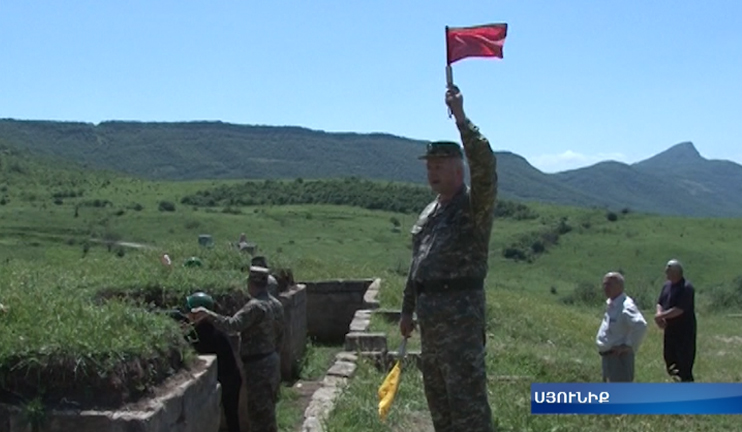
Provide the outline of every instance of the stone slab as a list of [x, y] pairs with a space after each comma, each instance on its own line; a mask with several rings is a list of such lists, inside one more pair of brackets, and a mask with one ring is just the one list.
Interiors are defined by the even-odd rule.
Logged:
[[353, 352], [360, 351], [387, 351], [387, 341], [386, 334], [382, 332], [378, 333], [355, 332], [351, 332], [346, 334], [344, 350]]

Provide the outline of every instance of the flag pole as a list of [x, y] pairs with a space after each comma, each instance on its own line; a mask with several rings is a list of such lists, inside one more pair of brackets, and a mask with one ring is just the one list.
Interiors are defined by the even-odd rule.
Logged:
[[[452, 70], [450, 62], [450, 54], [448, 42], [448, 38], [449, 26], [445, 26], [445, 31], [446, 53], [446, 77], [447, 89], [453, 88], [453, 79]], [[449, 107], [448, 112], [448, 118], [452, 118], [452, 113]]]

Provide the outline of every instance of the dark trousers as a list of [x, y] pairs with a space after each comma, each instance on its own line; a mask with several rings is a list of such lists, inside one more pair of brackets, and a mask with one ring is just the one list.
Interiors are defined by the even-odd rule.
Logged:
[[219, 383], [220, 382], [222, 389], [222, 406], [227, 426], [229, 432], [240, 432], [239, 413], [240, 390], [242, 385], [242, 381], [240, 375], [232, 376], [220, 377]]
[[693, 369], [696, 353], [696, 332], [692, 330], [685, 332], [664, 332], [664, 344], [663, 355], [668, 373], [672, 376], [677, 376], [681, 382], [694, 382]]
[[277, 432], [276, 413], [276, 398], [279, 392], [278, 388], [280, 384], [280, 368], [279, 357], [277, 353], [273, 353], [267, 357], [254, 361], [244, 362], [247, 398], [247, 412], [250, 432]]
[[424, 390], [436, 432], [493, 432], [492, 414], [488, 399], [485, 360], [485, 296], [483, 291], [465, 291], [452, 293], [425, 293], [418, 295], [417, 312], [422, 345], [421, 366], [423, 374]]

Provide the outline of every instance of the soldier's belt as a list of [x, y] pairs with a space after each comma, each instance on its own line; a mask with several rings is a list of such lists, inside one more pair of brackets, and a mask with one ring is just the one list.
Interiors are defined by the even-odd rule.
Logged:
[[466, 291], [483, 290], [484, 286], [484, 279], [476, 278], [457, 278], [455, 279], [449, 279], [433, 280], [418, 282], [416, 284], [416, 290], [418, 294], [425, 293], [436, 293], [455, 292]]

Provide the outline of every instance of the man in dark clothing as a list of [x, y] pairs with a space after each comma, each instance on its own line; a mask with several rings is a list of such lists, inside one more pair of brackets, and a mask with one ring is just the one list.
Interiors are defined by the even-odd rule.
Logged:
[[660, 328], [664, 330], [664, 344], [663, 357], [669, 374], [683, 382], [694, 382], [693, 369], [696, 353], [696, 347], [697, 327], [694, 303], [694, 286], [684, 278], [682, 265], [675, 259], [668, 261], [665, 271], [668, 280], [664, 285], [657, 302], [655, 321]]
[[[240, 432], [238, 409], [242, 379], [235, 355], [227, 335], [214, 327], [210, 322], [204, 320], [195, 324], [192, 331], [188, 334], [187, 338], [195, 350], [200, 354], [215, 354], [217, 358], [217, 377], [222, 389], [221, 400], [227, 426], [229, 432]], [[214, 301], [212, 297], [202, 292], [198, 292], [186, 298], [187, 311], [199, 307], [204, 307], [210, 310], [214, 310]], [[181, 322], [188, 323], [188, 317], [179, 311], [172, 311], [171, 316]]]

